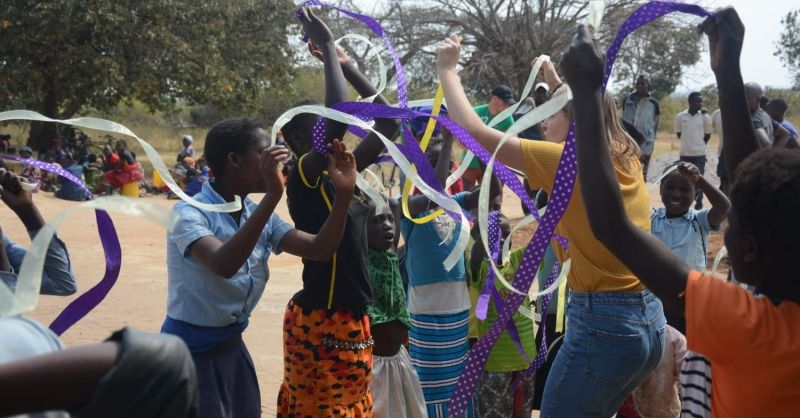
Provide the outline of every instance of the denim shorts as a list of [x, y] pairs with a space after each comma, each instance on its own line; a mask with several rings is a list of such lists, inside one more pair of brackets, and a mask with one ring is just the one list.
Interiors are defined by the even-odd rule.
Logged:
[[632, 391], [644, 381], [657, 366], [663, 350], [666, 323], [661, 302], [652, 292], [647, 290], [642, 292], [628, 293], [595, 292], [587, 293], [574, 292], [570, 294], [567, 310], [567, 325], [563, 344], [556, 356], [545, 386], [541, 412], [542, 418], [561, 417], [575, 418], [588, 417], [606, 418], [613, 415]]

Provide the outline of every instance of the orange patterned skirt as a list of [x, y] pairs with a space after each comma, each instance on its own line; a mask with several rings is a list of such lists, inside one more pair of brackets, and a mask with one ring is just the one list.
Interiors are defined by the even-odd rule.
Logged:
[[336, 310], [318, 309], [305, 312], [291, 300], [286, 309], [283, 326], [284, 358], [284, 380], [279, 391], [277, 405], [277, 418], [326, 417], [349, 417], [353, 418], [372, 417], [372, 395], [369, 389], [370, 385], [372, 364], [372, 341], [368, 316], [356, 317], [350, 310]]

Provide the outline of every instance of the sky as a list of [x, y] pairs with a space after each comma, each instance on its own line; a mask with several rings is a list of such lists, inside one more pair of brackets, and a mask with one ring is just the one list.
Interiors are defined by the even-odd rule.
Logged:
[[[746, 27], [746, 33], [741, 63], [744, 80], [757, 82], [765, 86], [784, 88], [792, 87], [791, 75], [774, 54], [781, 29], [780, 19], [790, 11], [800, 7], [798, 0], [700, 0], [699, 4], [711, 10], [721, 6], [730, 5], [736, 8]], [[706, 45], [700, 62], [687, 70], [683, 82], [677, 89], [677, 93], [685, 93], [716, 82], [708, 64], [709, 60]], [[384, 0], [356, 0], [357, 4], [362, 7], [362, 11], [368, 14], [376, 7], [380, 7]]]

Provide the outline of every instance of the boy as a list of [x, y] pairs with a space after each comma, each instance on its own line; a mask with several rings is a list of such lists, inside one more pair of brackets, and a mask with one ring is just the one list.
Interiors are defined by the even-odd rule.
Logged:
[[762, 296], [757, 297], [738, 286], [711, 278], [692, 270], [659, 241], [630, 222], [624, 210], [604, 132], [600, 102], [605, 59], [586, 28], [580, 27], [573, 43], [562, 62], [562, 68], [573, 91], [577, 126], [577, 156], [581, 187], [592, 231], [597, 238], [640, 278], [665, 304], [686, 315], [688, 348], [706, 355], [714, 365], [712, 416], [746, 416], [795, 417], [800, 393], [800, 340], [794, 337], [800, 334], [800, 287], [797, 283], [798, 265], [794, 257], [797, 251], [796, 237], [800, 230], [800, 223], [794, 221], [795, 202], [800, 191], [800, 154], [778, 150], [758, 151], [759, 144], [749, 116], [739, 62], [745, 29], [734, 9], [726, 7], [704, 21], [702, 28], [709, 37], [711, 64], [719, 86], [723, 125], [726, 136], [726, 167], [732, 182], [732, 205], [725, 240], [737, 279], [755, 286]]
[[[703, 100], [700, 92], [691, 92], [688, 98], [689, 107], [676, 115], [674, 130], [680, 142], [680, 160], [691, 163], [698, 167], [701, 174], [704, 173], [706, 161], [707, 144], [713, 130], [711, 118], [702, 110], [703, 104]], [[700, 210], [703, 205], [703, 192], [698, 190], [696, 194], [696, 200], [695, 209]]]

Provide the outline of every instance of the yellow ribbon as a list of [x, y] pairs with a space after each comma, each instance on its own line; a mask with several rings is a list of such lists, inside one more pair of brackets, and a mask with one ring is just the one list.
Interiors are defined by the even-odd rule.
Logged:
[[[437, 88], [431, 113], [432, 118], [429, 118], [424, 134], [419, 143], [422, 152], [425, 152], [435, 129], [436, 121], [434, 117], [440, 114], [442, 104], [444, 96], [442, 85], [439, 83]], [[446, 212], [440, 208], [436, 209], [431, 213], [420, 218], [414, 218], [410, 212], [408, 205], [409, 195], [412, 184], [411, 180], [407, 177], [402, 190], [401, 199], [402, 210], [405, 217], [415, 223], [422, 224], [429, 222]], [[415, 170], [417, 168], [412, 164]]]

